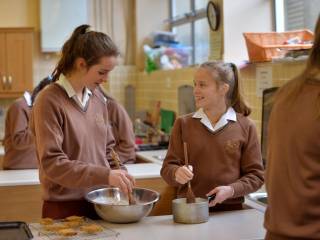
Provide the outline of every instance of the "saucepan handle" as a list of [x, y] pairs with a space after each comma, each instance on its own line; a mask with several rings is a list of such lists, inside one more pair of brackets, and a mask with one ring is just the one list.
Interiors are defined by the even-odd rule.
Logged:
[[208, 202], [210, 203], [216, 196], [216, 194], [211, 194], [213, 195], [208, 196]]

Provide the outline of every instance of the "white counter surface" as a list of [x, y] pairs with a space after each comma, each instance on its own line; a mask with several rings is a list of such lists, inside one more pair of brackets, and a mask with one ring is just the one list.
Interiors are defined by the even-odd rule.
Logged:
[[28, 185], [35, 185], [40, 184], [39, 182], [39, 178], [38, 169], [29, 169], [25, 170], [0, 170], [0, 186], [9, 186]]
[[[27, 170], [0, 170], [0, 186], [8, 186], [29, 185], [33, 185], [40, 184], [39, 179], [38, 169], [29, 169]], [[149, 163], [143, 163], [141, 164], [131, 164], [126, 165], [128, 172], [132, 175], [137, 179], [151, 178], [155, 178], [160, 177], [160, 171], [161, 167], [159, 164]]]
[[151, 151], [139, 151], [136, 153], [137, 157], [138, 157], [148, 162], [151, 162], [156, 163], [162, 165], [163, 161], [164, 157], [165, 158], [167, 151], [168, 150], [155, 150]]
[[[100, 224], [120, 233], [116, 239], [123, 240], [143, 240], [147, 239], [158, 240], [193, 240], [197, 239], [205, 240], [209, 239], [226, 240], [255, 240], [264, 239], [265, 233], [263, 226], [264, 214], [254, 209], [247, 210], [224, 212], [215, 213], [211, 215], [207, 223], [197, 224], [178, 224], [173, 222], [172, 215], [148, 217], [143, 218], [140, 222], [129, 224], [115, 224], [99, 221]], [[35, 240], [48, 239], [44, 237], [35, 237], [39, 234], [33, 229]]]
[[160, 173], [161, 167], [159, 164], [151, 163], [142, 163], [140, 164], [129, 164], [125, 165], [131, 175], [137, 179], [156, 178], [160, 178]]

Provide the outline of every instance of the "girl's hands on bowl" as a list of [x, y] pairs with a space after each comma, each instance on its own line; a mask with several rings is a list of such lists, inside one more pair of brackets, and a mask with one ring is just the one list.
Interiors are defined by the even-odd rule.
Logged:
[[132, 192], [132, 190], [135, 184], [135, 180], [134, 179], [127, 171], [119, 169], [115, 170], [111, 170], [109, 176], [109, 185], [116, 187], [117, 187], [126, 195], [127, 195]]
[[192, 171], [192, 166], [190, 165], [187, 166], [189, 167], [183, 166], [180, 167], [176, 170], [175, 175], [175, 179], [178, 183], [183, 184], [187, 183], [189, 181], [193, 178], [194, 175]]

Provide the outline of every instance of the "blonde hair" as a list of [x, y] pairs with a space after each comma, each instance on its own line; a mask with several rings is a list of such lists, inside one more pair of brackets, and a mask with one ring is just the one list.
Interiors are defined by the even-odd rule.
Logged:
[[221, 61], [209, 61], [201, 64], [200, 67], [205, 69], [211, 74], [213, 79], [217, 82], [217, 84], [225, 83], [229, 85], [229, 90], [226, 96], [226, 102], [228, 107], [233, 107], [237, 113], [241, 113], [245, 116], [250, 115], [251, 109], [247, 105], [244, 100], [241, 94], [239, 82], [238, 71], [236, 65], [232, 63], [225, 63]]

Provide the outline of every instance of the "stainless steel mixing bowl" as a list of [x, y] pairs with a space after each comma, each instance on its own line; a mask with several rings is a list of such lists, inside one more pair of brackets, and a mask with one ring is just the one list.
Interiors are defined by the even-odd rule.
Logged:
[[87, 201], [93, 203], [96, 211], [99, 216], [103, 219], [110, 222], [117, 223], [126, 223], [135, 222], [139, 221], [143, 217], [148, 215], [152, 209], [155, 203], [159, 200], [160, 194], [157, 192], [149, 189], [139, 188], [134, 188], [132, 194], [136, 202], [136, 205], [128, 205], [128, 198], [117, 188], [102, 188], [89, 192], [86, 196]]

